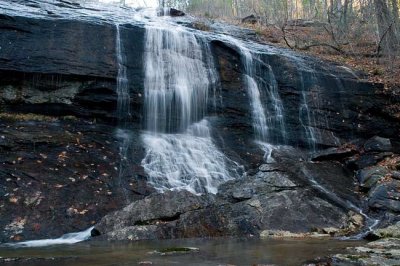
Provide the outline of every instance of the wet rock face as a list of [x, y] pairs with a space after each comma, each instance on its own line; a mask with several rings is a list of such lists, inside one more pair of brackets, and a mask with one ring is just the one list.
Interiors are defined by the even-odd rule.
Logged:
[[[11, 114], [7, 119], [0, 118], [0, 211], [2, 215], [0, 222], [0, 242], [9, 242], [15, 240], [40, 239], [46, 237], [58, 237], [65, 233], [84, 230], [100, 220], [106, 214], [123, 206], [130, 201], [140, 199], [154, 192], [152, 188], [147, 186], [146, 179], [139, 175], [139, 169], [135, 171], [123, 170], [127, 172], [119, 178], [119, 142], [113, 127], [80, 120], [72, 117], [60, 118], [40, 116], [34, 117], [35, 121], [28, 117], [28, 121], [22, 121], [23, 117], [14, 118]], [[131, 160], [131, 169], [138, 168], [139, 161]], [[131, 152], [141, 157], [140, 151], [132, 149]]]
[[369, 196], [369, 200], [368, 205], [369, 203], [370, 208], [374, 208], [388, 210], [396, 213], [400, 213], [400, 191], [399, 193], [400, 181], [390, 181], [383, 184], [377, 185], [374, 189], [370, 191]]
[[376, 136], [367, 141], [364, 145], [364, 149], [367, 151], [387, 152], [393, 151], [392, 150], [392, 145], [390, 139], [389, 139]]
[[55, 74], [23, 73], [0, 70], [0, 74], [4, 77], [0, 81], [0, 102], [4, 111], [8, 112], [35, 113], [53, 116], [63, 116], [70, 115], [92, 119], [98, 119], [112, 123], [117, 122], [116, 113], [116, 106], [117, 96], [114, 89], [116, 85], [114, 80], [89, 77]]
[[363, 188], [369, 189], [373, 187], [380, 180], [387, 174], [390, 172], [387, 168], [379, 166], [375, 166], [375, 167], [366, 168], [361, 170], [357, 172], [357, 177], [360, 184], [360, 186], [365, 187]]
[[[61, 3], [60, 9], [78, 18], [68, 20], [60, 14], [58, 19], [45, 14], [37, 17], [4, 15], [0, 17], [2, 32], [0, 39], [0, 68], [6, 77], [15, 76], [17, 80], [26, 80], [6, 83], [0, 89], [0, 101], [10, 104], [15, 103], [20, 106], [12, 110], [25, 111], [18, 108], [23, 104], [30, 106], [26, 111], [38, 113], [50, 109], [52, 113], [57, 110], [83, 117], [94, 116], [111, 120], [116, 97], [114, 81], [117, 75], [116, 50], [116, 26], [112, 22], [93, 17], [80, 18], [74, 9]], [[289, 144], [309, 147], [307, 129], [315, 132], [315, 145], [322, 147], [336, 146], [357, 136], [363, 137], [376, 135], [389, 137], [398, 136], [398, 128], [385, 126], [392, 123], [390, 116], [381, 106], [392, 104], [387, 96], [375, 94], [380, 88], [359, 80], [348, 70], [327, 64], [311, 58], [296, 57], [285, 53], [268, 53], [270, 48], [265, 47], [265, 54], [260, 55], [260, 66], [256, 79], [262, 83], [268, 83], [265, 70], [270, 66], [276, 78], [279, 93], [282, 100]], [[221, 90], [216, 93], [222, 103], [214, 110], [210, 102], [210, 112], [220, 117], [213, 125], [228, 144], [231, 153], [238, 153], [244, 164], [248, 166], [250, 159], [247, 153], [257, 154], [257, 149], [252, 143], [253, 129], [251, 123], [250, 100], [243, 81], [243, 63], [237, 50], [220, 41], [213, 41], [212, 46], [215, 60], [221, 80]], [[132, 118], [134, 123], [141, 123], [143, 100], [143, 78], [144, 29], [142, 23], [120, 24], [122, 46], [126, 57], [127, 74], [133, 107]], [[261, 99], [270, 105], [266, 91], [261, 91]], [[308, 107], [308, 114], [304, 114], [301, 108], [306, 103]], [[250, 148], [245, 152], [237, 149], [241, 146]], [[27, 5], [32, 2], [40, 7], [40, 1], [28, 1]], [[312, 68], [303, 65], [306, 60]], [[271, 136], [272, 141], [278, 136]], [[106, 110], [100, 110], [104, 106]]]
[[[375, 136], [365, 141], [359, 140], [338, 148], [332, 148], [315, 153], [313, 160], [325, 162], [326, 160], [333, 159], [344, 163], [349, 170], [354, 170], [354, 176], [357, 182], [358, 190], [366, 197], [370, 211], [385, 214], [382, 218], [383, 223], [390, 223], [398, 220], [399, 206], [400, 202], [399, 187], [400, 187], [398, 170], [400, 166], [400, 157], [397, 153], [391, 152], [393, 148], [389, 139]], [[351, 150], [351, 153], [346, 152], [346, 150]]]
[[2, 69], [24, 72], [68, 74], [87, 76], [106, 77], [111, 78], [115, 77], [117, 72], [115, 58], [115, 27], [111, 25], [92, 24], [84, 22], [80, 22], [64, 20], [55, 20], [51, 21], [44, 19], [38, 19], [22, 17], [10, 17], [2, 15], [0, 19], [2, 27], [2, 33], [0, 39], [2, 49], [0, 49], [0, 64]]
[[[356, 201], [356, 194], [348, 188], [352, 182], [352, 178], [341, 173], [341, 165], [320, 167], [313, 167], [293, 159], [288, 161], [262, 165], [255, 174], [242, 179], [229, 181], [221, 186], [216, 197], [212, 197], [208, 195], [197, 196], [184, 191], [150, 195], [146, 199], [135, 202], [121, 210], [104, 217], [96, 227], [105, 239], [116, 240], [132, 240], [164, 238], [227, 236], [258, 236], [263, 230], [281, 230], [295, 232], [309, 232], [313, 229], [330, 227], [335, 228], [344, 228], [348, 226], [350, 208], [343, 200], [321, 193], [322, 185], [329, 189], [329, 183], [344, 178], [337, 187], [337, 193], [343, 198], [347, 198]], [[320, 180], [321, 187], [312, 186], [306, 175], [322, 176], [327, 167], [332, 174], [332, 180]], [[304, 177], [299, 174], [299, 169], [304, 169]], [[286, 164], [295, 165], [291, 170]]]
[[[289, 143], [309, 147], [305, 141], [308, 137], [305, 133], [304, 126], [314, 131], [315, 144], [321, 148], [336, 147], [358, 137], [367, 138], [377, 135], [393, 138], [399, 129], [395, 127], [387, 127], [393, 122], [386, 110], [377, 107], [389, 105], [391, 100], [386, 96], [381, 94], [382, 88], [355, 78], [352, 74], [344, 69], [331, 66], [312, 58], [301, 58], [295, 59], [282, 57], [278, 55], [264, 55], [263, 60], [272, 66], [279, 88], [279, 92], [285, 108], [285, 119], [287, 126]], [[309, 118], [304, 115], [305, 110], [301, 111], [300, 106], [307, 104]], [[311, 67], [304, 67], [303, 59], [313, 63]]]
[[[245, 167], [248, 173], [243, 179], [231, 181], [221, 186], [217, 196], [198, 196], [183, 192], [155, 193], [154, 189], [148, 186], [146, 174], [140, 164], [144, 152], [140, 137], [143, 115], [143, 78], [144, 29], [142, 24], [120, 24], [120, 30], [131, 99], [131, 120], [127, 129], [132, 137], [128, 150], [129, 158], [121, 163], [120, 148], [125, 131], [116, 129], [116, 78], [118, 70], [116, 60], [116, 27], [114, 21], [95, 17], [80, 18], [81, 7], [62, 1], [16, 0], [8, 1], [0, 0], [0, 3], [30, 5], [36, 12], [23, 15], [0, 14], [0, 171], [0, 242], [59, 236], [67, 232], [82, 230], [101, 220], [96, 229], [107, 239], [138, 239], [239, 235], [257, 235], [264, 230], [286, 230], [305, 233], [313, 228], [340, 227], [347, 226], [349, 206], [347, 202], [359, 203], [359, 198], [354, 192], [354, 178], [340, 163], [345, 163], [350, 169], [359, 170], [358, 180], [369, 195], [368, 203], [371, 209], [399, 213], [397, 181], [379, 183], [387, 176], [382, 171], [378, 178], [365, 169], [394, 155], [399, 128], [388, 124], [396, 124], [399, 120], [384, 111], [390, 97], [374, 93], [380, 88], [357, 79], [348, 70], [309, 58], [300, 57], [295, 60], [284, 51], [270, 54], [271, 47], [264, 47], [258, 60], [259, 66], [255, 79], [262, 83], [267, 83], [265, 74], [270, 66], [276, 78], [279, 94], [282, 99], [288, 139], [286, 144], [309, 148], [307, 130], [316, 131], [316, 148], [336, 147], [316, 153], [313, 164], [297, 149], [275, 151], [273, 163], [265, 163], [264, 152], [254, 141], [250, 102], [243, 78], [244, 71], [240, 53], [219, 39], [210, 42], [220, 80], [216, 95], [220, 102], [215, 106], [209, 102], [209, 118], [214, 142], [227, 156]], [[362, 138], [359, 147], [337, 147], [343, 142], [356, 137]], [[49, 13], [41, 6], [41, 2], [57, 6], [57, 12]], [[306, 103], [311, 119], [299, 120]], [[46, 115], [40, 119], [36, 117], [12, 117], [27, 114]], [[314, 69], [303, 69], [302, 61], [310, 62]], [[261, 91], [262, 100], [268, 101], [268, 91]], [[392, 168], [389, 172], [396, 179], [396, 174]], [[380, 136], [366, 142], [365, 138]]]

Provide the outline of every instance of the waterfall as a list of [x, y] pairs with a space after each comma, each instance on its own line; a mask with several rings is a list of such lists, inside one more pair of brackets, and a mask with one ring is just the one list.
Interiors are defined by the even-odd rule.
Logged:
[[131, 134], [126, 128], [131, 115], [130, 112], [130, 103], [129, 84], [127, 76], [126, 58], [125, 51], [123, 44], [121, 40], [121, 36], [120, 25], [116, 23], [116, 56], [118, 69], [117, 82], [116, 93], [117, 91], [117, 115], [120, 129], [119, 127], [116, 132], [116, 136], [119, 141], [120, 145], [119, 153], [120, 157], [119, 171], [117, 180], [117, 184], [121, 189], [126, 202], [129, 202], [129, 200], [125, 189], [122, 184], [122, 179], [130, 168], [128, 157], [128, 151], [131, 144]]
[[268, 82], [266, 86], [267, 90], [267, 93], [270, 105], [270, 110], [269, 115], [267, 118], [267, 124], [271, 125], [269, 128], [271, 132], [270, 136], [273, 131], [274, 138], [270, 137], [268, 140], [269, 142], [273, 142], [281, 144], [286, 144], [287, 140], [287, 134], [284, 117], [284, 107], [278, 91], [278, 84], [271, 66], [268, 66], [267, 73], [268, 78]]
[[130, 116], [130, 98], [129, 93], [127, 73], [125, 53], [123, 45], [121, 41], [120, 25], [116, 23], [116, 53], [118, 70], [117, 81], [117, 93], [118, 97], [117, 102], [117, 116], [119, 120], [120, 124], [125, 125]]
[[[278, 86], [273, 72], [271, 66], [267, 65], [263, 65], [264, 68], [267, 68], [267, 72], [257, 73], [260, 69], [260, 59], [247, 48], [244, 43], [230, 36], [223, 36], [228, 42], [233, 44], [239, 49], [244, 67], [244, 78], [246, 87], [249, 95], [253, 124], [256, 140], [257, 141], [270, 143], [285, 144], [287, 136], [284, 119], [284, 107], [278, 92]], [[264, 94], [267, 98], [265, 103], [262, 102], [262, 94]], [[263, 147], [266, 145], [260, 145]]]
[[206, 111], [209, 85], [208, 73], [206, 66], [203, 62], [203, 55], [201, 46], [194, 35], [186, 32], [178, 28], [173, 31], [161, 28], [155, 28], [150, 26], [146, 28], [145, 67], [145, 105], [146, 129], [151, 132], [162, 133], [183, 132], [192, 123], [201, 120], [205, 115]]
[[[310, 90], [315, 83], [315, 78], [313, 70], [308, 68], [305, 64], [301, 62], [300, 66], [298, 66], [299, 70], [298, 71], [300, 80], [301, 94], [301, 99], [299, 109], [299, 120], [302, 127], [304, 131], [306, 141], [309, 147], [312, 151], [316, 150], [317, 137], [317, 133], [314, 127], [316, 123], [315, 122], [315, 118], [313, 114], [310, 110], [308, 103], [309, 99], [308, 95], [310, 92]], [[299, 68], [305, 66], [308, 71], [303, 71]], [[306, 79], [307, 76], [310, 79]]]
[[213, 60], [207, 46], [193, 34], [176, 25], [171, 29], [161, 25], [147, 25], [145, 39], [145, 133], [141, 136], [146, 150], [146, 156], [141, 163], [149, 177], [149, 183], [159, 191], [184, 189], [196, 194], [203, 193], [216, 193], [218, 185], [228, 180], [240, 176], [237, 172], [238, 166], [219, 151], [212, 140], [209, 123], [206, 118], [208, 95], [215, 81], [215, 71], [209, 69]]
[[34, 240], [15, 243], [8, 243], [1, 245], [7, 247], [20, 248], [43, 247], [53, 245], [62, 245], [73, 244], [81, 242], [90, 239], [91, 235], [91, 233], [94, 227], [91, 227], [83, 231], [65, 234], [59, 238], [53, 239], [48, 239]]
[[245, 70], [245, 80], [251, 103], [253, 124], [257, 140], [264, 141], [268, 140], [268, 131], [269, 129], [267, 125], [267, 119], [265, 114], [265, 110], [261, 102], [260, 91], [254, 75], [254, 70], [253, 57], [249, 50], [243, 46], [239, 46], [243, 58]]
[[193, 124], [183, 133], [177, 134], [155, 134], [148, 132], [143, 135], [143, 140], [145, 144], [147, 152], [142, 164], [150, 179], [150, 184], [160, 191], [169, 189], [176, 190], [187, 190], [195, 194], [203, 193], [207, 192], [217, 194], [217, 188], [221, 183], [225, 182], [233, 177], [238, 177], [238, 173], [232, 173], [227, 169], [233, 169], [238, 167], [234, 162], [230, 160], [213, 144], [207, 120], [203, 120]]

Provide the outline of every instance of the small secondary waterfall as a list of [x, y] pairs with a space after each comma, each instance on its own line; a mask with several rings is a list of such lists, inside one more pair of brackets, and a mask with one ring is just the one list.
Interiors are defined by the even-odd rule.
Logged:
[[254, 131], [255, 129], [256, 139], [259, 140], [264, 141], [268, 139], [268, 133], [269, 129], [267, 125], [267, 119], [265, 114], [265, 110], [261, 102], [260, 91], [257, 83], [254, 78], [253, 71], [253, 59], [249, 51], [247, 49], [243, 50], [243, 54], [245, 62], [245, 72], [246, 70], [245, 78], [248, 91], [251, 102], [253, 123]]
[[118, 97], [117, 108], [117, 116], [119, 119], [119, 123], [125, 126], [127, 121], [130, 116], [130, 97], [129, 93], [127, 73], [125, 53], [123, 45], [121, 41], [120, 25], [116, 23], [116, 52], [118, 69], [117, 84], [117, 93]]
[[131, 135], [126, 128], [131, 115], [130, 112], [130, 105], [129, 82], [127, 77], [126, 56], [124, 46], [122, 42], [120, 25], [116, 23], [116, 40], [115, 44], [116, 50], [116, 55], [118, 70], [116, 92], [117, 90], [117, 115], [120, 128], [117, 130], [116, 135], [120, 143], [120, 162], [118, 170], [119, 171], [118, 175], [117, 184], [121, 189], [124, 197], [127, 202], [129, 201], [126, 191], [122, 184], [122, 180], [125, 175], [130, 168], [128, 157], [128, 153], [129, 147], [131, 143]]
[[[234, 44], [240, 51], [245, 71], [244, 74], [245, 83], [249, 94], [254, 130], [257, 141], [280, 144], [285, 144], [287, 136], [284, 119], [284, 108], [278, 92], [278, 86], [272, 68], [268, 65], [262, 66], [268, 70], [260, 75], [256, 72], [260, 69], [257, 56], [251, 53], [244, 43], [232, 37], [226, 36], [225, 37], [229, 42]], [[263, 104], [261, 95], [264, 94], [267, 96], [268, 103]], [[260, 82], [256, 81], [259, 79], [263, 80]], [[263, 147], [266, 145], [260, 145]]]
[[184, 189], [194, 193], [216, 193], [218, 185], [230, 179], [238, 177], [236, 170], [238, 166], [227, 158], [213, 143], [206, 115], [209, 90], [215, 81], [214, 70], [210, 71], [212, 59], [208, 46], [199, 41], [193, 33], [188, 32], [177, 26], [173, 29], [168, 29], [160, 25], [155, 26], [151, 25], [146, 27], [145, 46], [145, 127], [146, 131], [143, 135], [143, 141], [147, 154], [141, 163], [149, 177], [149, 181], [158, 191], [164, 191], [169, 189], [178, 190]]
[[[315, 77], [312, 69], [307, 69], [307, 71], [302, 71], [300, 68], [298, 71], [300, 80], [301, 92], [301, 99], [299, 109], [299, 120], [302, 127], [304, 131], [304, 136], [307, 141], [309, 147], [312, 151], [316, 151], [316, 144], [318, 139], [317, 133], [313, 126], [315, 125], [315, 119], [313, 114], [310, 110], [308, 103], [309, 99], [308, 94], [310, 94], [310, 90], [315, 83]], [[303, 62], [300, 66], [304, 66]]]

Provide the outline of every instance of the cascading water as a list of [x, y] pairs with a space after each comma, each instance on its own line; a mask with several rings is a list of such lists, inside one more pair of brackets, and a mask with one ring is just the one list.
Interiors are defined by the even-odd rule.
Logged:
[[145, 125], [146, 131], [143, 135], [143, 142], [147, 153], [141, 164], [149, 176], [149, 181], [158, 191], [164, 191], [169, 189], [178, 190], [184, 189], [194, 193], [216, 193], [218, 185], [230, 179], [238, 177], [236, 170], [237, 165], [231, 161], [216, 147], [212, 141], [208, 123], [205, 117], [207, 109], [208, 93], [214, 82], [212, 72], [207, 69], [211, 67], [208, 63], [212, 62], [212, 58], [203, 58], [211, 53], [203, 53], [208, 47], [201, 44], [193, 33], [188, 32], [177, 26], [172, 30], [160, 25], [150, 25], [146, 27], [145, 48]]
[[194, 35], [179, 29], [170, 30], [148, 26], [146, 29], [145, 66], [145, 104], [146, 130], [157, 133], [165, 133], [182, 132], [192, 123], [200, 120], [205, 116], [207, 105], [208, 91], [210, 86], [208, 76], [208, 72], [203, 61], [203, 57], [202, 48]]
[[91, 231], [92, 231], [94, 227], [91, 227], [81, 232], [79, 232], [69, 233], [64, 235], [59, 238], [53, 239], [47, 239], [35, 240], [27, 241], [16, 243], [8, 243], [1, 246], [3, 246], [17, 248], [43, 247], [45, 246], [56, 245], [62, 245], [73, 244], [81, 242], [87, 240], [91, 237]]
[[247, 74], [245, 75], [246, 83], [251, 102], [253, 122], [253, 126], [255, 131], [257, 141], [258, 140], [264, 141], [268, 139], [268, 130], [267, 121], [264, 108], [261, 102], [260, 93], [257, 82], [255, 80], [252, 74], [251, 67], [252, 69], [252, 56], [248, 57], [245, 52], [246, 70]]
[[271, 132], [270, 135], [274, 135], [274, 137], [271, 136], [268, 140], [269, 142], [273, 142], [281, 144], [286, 144], [287, 139], [287, 135], [284, 117], [284, 109], [283, 104], [278, 91], [278, 85], [276, 80], [275, 75], [271, 67], [272, 66], [268, 66], [267, 73], [268, 81], [266, 85], [268, 98], [270, 101], [270, 109], [269, 113], [272, 114], [267, 117], [267, 124], [271, 125], [269, 128]]
[[[285, 144], [286, 140], [286, 131], [284, 119], [284, 108], [278, 92], [278, 86], [272, 68], [268, 65], [262, 66], [267, 69], [267, 71], [258, 76], [257, 71], [259, 58], [252, 54], [248, 48], [240, 41], [234, 38], [227, 36], [223, 37], [235, 45], [240, 51], [245, 71], [244, 75], [245, 83], [249, 95], [254, 129], [256, 140], [265, 151], [267, 156], [271, 152], [272, 146], [270, 143], [281, 144]], [[266, 94], [269, 106], [263, 106], [261, 94]], [[257, 82], [257, 79], [261, 79], [261, 82]], [[264, 79], [265, 76], [267, 80]]]
[[116, 23], [116, 53], [118, 69], [117, 82], [117, 93], [118, 97], [117, 102], [117, 116], [119, 120], [120, 124], [125, 125], [127, 120], [130, 116], [130, 97], [129, 93], [127, 73], [127, 69], [125, 65], [126, 61], [124, 49], [121, 39], [120, 25]]
[[[310, 87], [315, 83], [314, 78], [313, 71], [309, 72], [299, 70], [298, 73], [299, 73], [301, 90], [301, 100], [299, 110], [299, 120], [301, 125], [304, 130], [305, 135], [305, 139], [306, 139], [309, 147], [312, 151], [316, 151], [317, 136], [318, 138], [317, 133], [313, 125], [315, 125], [315, 119], [309, 108], [308, 102], [309, 98], [308, 95]], [[305, 78], [309, 77], [309, 79]]]
[[127, 76], [126, 60], [124, 48], [121, 38], [121, 34], [120, 25], [116, 23], [116, 40], [115, 44], [116, 50], [116, 56], [118, 69], [117, 82], [116, 93], [117, 91], [117, 115], [119, 122], [119, 128], [116, 133], [117, 138], [119, 139], [120, 145], [120, 161], [118, 177], [117, 182], [123, 193], [124, 197], [127, 202], [129, 201], [124, 187], [122, 185], [122, 179], [125, 175], [129, 168], [128, 152], [131, 141], [131, 135], [127, 129], [126, 131], [127, 124], [131, 115], [130, 112], [130, 103], [129, 84]]
[[228, 166], [238, 167], [232, 161], [228, 160], [224, 154], [213, 144], [207, 120], [203, 120], [193, 124], [183, 133], [179, 134], [159, 134], [147, 133], [142, 136], [146, 147], [147, 153], [142, 163], [145, 170], [149, 175], [151, 184], [157, 189], [163, 191], [168, 189], [177, 190], [187, 190], [195, 194], [207, 192], [216, 194], [218, 185], [238, 175], [232, 174], [228, 169]]

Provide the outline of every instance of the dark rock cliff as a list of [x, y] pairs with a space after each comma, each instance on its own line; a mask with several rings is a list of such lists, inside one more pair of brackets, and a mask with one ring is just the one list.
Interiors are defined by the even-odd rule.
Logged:
[[[248, 177], [222, 185], [218, 195], [199, 197], [183, 193], [161, 196], [146, 184], [146, 175], [140, 164], [143, 157], [143, 149], [139, 135], [142, 128], [144, 94], [143, 79], [144, 26], [138, 22], [120, 23], [121, 17], [115, 21], [93, 16], [79, 13], [83, 7], [58, 2], [13, 0], [0, 2], [4, 6], [0, 11], [0, 203], [0, 242], [58, 236], [63, 233], [84, 229], [97, 222], [109, 212], [120, 209], [132, 201], [137, 200], [113, 217], [106, 216], [98, 227], [112, 239], [126, 239], [129, 234], [135, 239], [182, 237], [259, 234], [262, 230], [288, 230], [302, 232], [325, 226], [346, 227], [349, 222], [349, 213], [357, 210], [345, 203], [350, 201], [362, 207], [361, 200], [355, 192], [353, 174], [343, 168], [344, 163], [350, 171], [365, 168], [393, 155], [359, 148], [337, 160], [339, 151], [327, 158], [342, 162], [311, 163], [303, 153], [295, 150], [277, 152], [274, 156], [275, 164], [265, 164], [264, 152], [254, 142], [249, 96], [243, 84], [243, 68], [239, 51], [230, 45], [208, 34], [220, 79], [220, 86], [217, 97], [222, 101], [215, 108], [210, 104], [209, 113], [215, 142], [228, 157], [245, 166]], [[306, 130], [314, 131], [316, 148], [338, 147], [357, 138], [362, 142], [374, 136], [389, 138], [392, 142], [391, 152], [399, 152], [399, 118], [389, 107], [399, 102], [398, 97], [386, 94], [381, 85], [366, 82], [361, 74], [342, 67], [268, 46], [256, 45], [259, 54], [257, 76], [261, 83], [273, 72], [283, 104], [287, 136], [286, 143], [279, 143], [278, 131], [273, 138], [277, 144], [286, 144], [305, 149], [311, 148]], [[120, 165], [120, 140], [118, 136], [116, 110], [117, 105], [116, 82], [117, 70], [116, 53], [116, 23], [120, 24], [122, 43], [126, 56], [132, 113], [127, 130], [134, 135], [128, 150], [129, 162]], [[157, 213], [135, 220], [125, 218], [135, 216], [140, 205], [144, 208], [158, 197], [162, 197], [158, 204], [171, 204], [175, 212]], [[371, 191], [371, 206], [381, 211], [392, 185], [380, 185]], [[193, 200], [190, 206], [182, 206], [182, 197]], [[261, 92], [262, 99], [268, 103], [268, 93]], [[300, 106], [306, 104], [308, 111], [305, 115]], [[398, 213], [396, 200], [391, 212]], [[19, 14], [15, 11], [23, 7], [27, 9]], [[105, 10], [94, 10], [94, 12], [108, 14]], [[325, 193], [325, 187], [334, 194]], [[124, 10], [129, 14], [135, 10]], [[347, 158], [356, 154], [358, 158]]]

